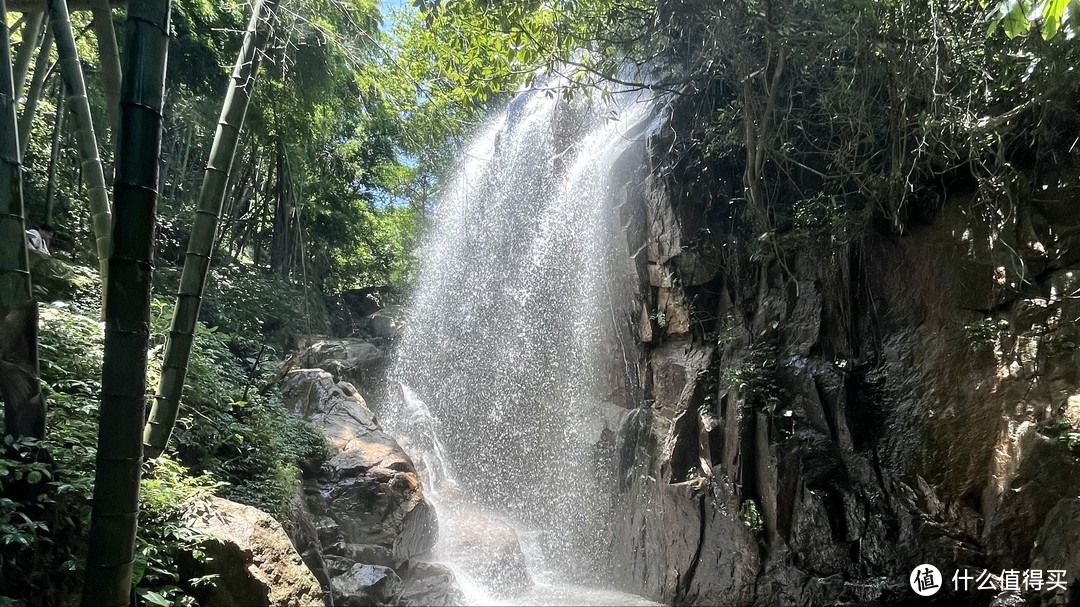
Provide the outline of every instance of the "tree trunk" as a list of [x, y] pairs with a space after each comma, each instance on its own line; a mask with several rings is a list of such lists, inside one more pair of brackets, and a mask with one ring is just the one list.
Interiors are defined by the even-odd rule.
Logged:
[[171, 327], [166, 343], [161, 375], [155, 400], [143, 435], [148, 456], [155, 457], [163, 453], [177, 416], [198, 317], [224, 198], [240, 132], [243, 126], [263, 49], [269, 36], [271, 18], [277, 0], [260, 0], [255, 5], [224, 101], [200, 192], [194, 225], [191, 232]]
[[219, 247], [223, 248], [225, 254], [229, 257], [235, 257], [234, 248], [237, 241], [236, 227], [242, 216], [251, 178], [254, 159], [251, 154], [245, 154], [239, 145], [238, 150], [241, 160], [246, 156], [247, 160], [237, 177], [233, 178], [233, 186], [230, 194], [227, 194], [227, 202], [223, 208], [222, 214], [224, 223], [220, 228]]
[[76, 139], [93, 220], [93, 232], [96, 238], [103, 293], [102, 302], [106, 301], [108, 284], [109, 258], [111, 246], [111, 212], [102, 163], [100, 157], [82, 70], [76, 47], [65, 0], [48, 0], [50, 28], [54, 35], [61, 75], [68, 94], [68, 103], [77, 128]]
[[271, 201], [273, 197], [274, 169], [271, 161], [267, 159], [263, 168], [263, 180], [259, 191], [260, 197], [257, 203], [254, 219], [254, 229], [252, 233], [253, 263], [259, 269], [263, 260], [263, 249], [266, 219], [270, 213]]
[[[37, 352], [37, 302], [33, 299], [26, 245], [20, 159], [8, 29], [4, 27], [0, 39], [2, 58], [0, 68], [0, 292], [0, 395], [4, 402], [4, 428], [7, 435], [43, 438], [45, 427], [45, 402], [40, 389]], [[0, 22], [6, 23], [7, 13], [0, 2]]]
[[44, 26], [46, 13], [34, 13], [29, 16], [22, 32], [22, 40], [15, 61], [14, 70], [14, 91], [16, 99], [20, 98], [34, 53], [38, 49], [42, 30]]
[[270, 259], [271, 269], [282, 275], [286, 275], [288, 271], [287, 263], [288, 249], [290, 237], [289, 210], [288, 200], [286, 193], [287, 174], [285, 170], [283, 143], [279, 140], [276, 147], [276, 178], [274, 195], [275, 205], [272, 228]]
[[105, 331], [100, 417], [96, 461], [96, 474], [83, 605], [129, 605], [137, 527], [140, 476], [143, 456], [140, 434], [144, 418], [148, 343], [150, 334], [150, 306], [155, 225], [156, 186], [161, 143], [162, 112], [170, 26], [170, 0], [145, 0], [131, 4], [128, 14], [120, 127], [118, 137], [113, 246], [108, 260], [111, 270], [104, 307]]
[[187, 130], [187, 136], [184, 144], [182, 157], [178, 174], [174, 177], [168, 200], [170, 204], [175, 205], [177, 196], [178, 186], [182, 185], [186, 178], [189, 157], [194, 130], [194, 125]]
[[28, 142], [31, 135], [33, 119], [48, 75], [51, 71], [50, 61], [54, 38], [51, 29], [46, 32], [35, 63], [33, 79], [27, 93], [22, 113], [18, 123], [19, 133], [20, 149], [22, 156], [25, 156], [28, 146]]
[[92, 25], [98, 45], [98, 52], [101, 69], [102, 85], [105, 98], [110, 130], [114, 142], [118, 130], [120, 107], [121, 75], [120, 60], [112, 18], [112, 9], [109, 0], [91, 0], [90, 4], [93, 15]]
[[[159, 169], [159, 176], [157, 189], [160, 197], [165, 188], [167, 176], [176, 153], [181, 142], [178, 136], [174, 136], [170, 138], [168, 146], [168, 153], [162, 155], [161, 165]], [[165, 131], [171, 130], [166, 126]]]
[[57, 92], [56, 113], [52, 138], [52, 144], [45, 195], [46, 223], [54, 226], [54, 208], [56, 187], [57, 171], [61, 146], [61, 141], [66, 115], [65, 98], [62, 84], [57, 86]]

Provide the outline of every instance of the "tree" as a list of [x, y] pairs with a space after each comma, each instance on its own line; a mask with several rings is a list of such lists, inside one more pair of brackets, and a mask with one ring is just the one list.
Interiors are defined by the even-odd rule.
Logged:
[[106, 101], [106, 111], [109, 118], [110, 131], [114, 141], [118, 130], [119, 120], [121, 84], [121, 71], [119, 54], [112, 19], [112, 8], [109, 0], [91, 0], [90, 4], [93, 16], [92, 25], [98, 45], [98, 52], [102, 81], [102, 86]]
[[76, 138], [93, 219], [93, 231], [96, 239], [103, 294], [107, 298], [111, 227], [111, 211], [102, 162], [99, 153], [92, 116], [81, 65], [76, 47], [66, 2], [62, 0], [47, 0], [49, 11], [49, 21], [57, 50], [61, 77], [68, 94], [68, 104], [76, 125]]
[[139, 505], [139, 487], [143, 454], [140, 434], [144, 415], [155, 220], [165, 78], [170, 25], [170, 0], [145, 0], [129, 6], [125, 45], [125, 55], [115, 187], [116, 204], [112, 235], [114, 245], [108, 261], [111, 270], [104, 303], [105, 339], [96, 477], [83, 605], [129, 605]]
[[45, 24], [46, 13], [35, 13], [28, 16], [22, 31], [22, 38], [13, 69], [14, 87], [16, 100], [21, 94], [34, 52], [38, 47], [39, 37]]
[[198, 206], [185, 260], [171, 328], [166, 342], [163, 366], [155, 399], [144, 433], [145, 446], [148, 457], [156, 457], [163, 452], [177, 417], [201, 303], [213, 251], [224, 198], [230, 176], [240, 134], [250, 101], [263, 51], [271, 34], [271, 21], [278, 0], [259, 0], [255, 5], [224, 101], [199, 197]]
[[50, 56], [52, 51], [54, 38], [51, 28], [46, 32], [36, 59], [33, 77], [27, 93], [22, 114], [19, 119], [19, 137], [21, 153], [25, 156], [28, 147], [33, 121], [44, 87], [46, 78], [50, 71]]
[[[37, 337], [37, 303], [33, 296], [26, 245], [21, 168], [15, 105], [16, 101], [14, 89], [8, 30], [2, 26], [0, 33], [0, 149], [0, 394], [4, 401], [5, 432], [10, 435], [43, 438], [45, 426], [45, 403], [38, 378]], [[6, 11], [0, 2], [0, 22], [6, 23]]]

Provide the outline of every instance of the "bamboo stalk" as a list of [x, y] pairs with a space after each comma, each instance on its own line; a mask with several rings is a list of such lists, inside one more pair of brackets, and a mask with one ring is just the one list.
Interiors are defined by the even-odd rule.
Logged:
[[[45, 402], [41, 393], [38, 374], [37, 339], [37, 303], [33, 298], [25, 235], [25, 220], [18, 135], [8, 29], [4, 26], [0, 39], [0, 114], [0, 394], [4, 402], [5, 433], [10, 435], [43, 438], [45, 429]], [[6, 23], [7, 16], [4, 6], [0, 2], [0, 22]]]
[[262, 52], [270, 35], [270, 20], [278, 0], [259, 0], [255, 5], [224, 101], [199, 196], [195, 221], [192, 229], [169, 334], [166, 341], [164, 359], [156, 396], [143, 435], [146, 451], [149, 457], [156, 457], [164, 451], [177, 417], [197, 322], [224, 198], [240, 134], [254, 87]]
[[47, 224], [54, 225], [54, 213], [57, 172], [59, 161], [60, 147], [66, 114], [65, 99], [63, 93], [62, 86], [58, 86], [57, 100], [51, 151], [45, 195], [46, 219]]
[[22, 40], [15, 60], [14, 71], [14, 92], [16, 100], [21, 96], [29, 69], [30, 64], [39, 45], [42, 31], [45, 25], [46, 13], [34, 13], [29, 16], [22, 31]]
[[86, 181], [87, 194], [93, 219], [92, 226], [96, 240], [102, 284], [103, 303], [107, 298], [109, 264], [108, 260], [111, 248], [111, 208], [88, 99], [81, 65], [76, 47], [67, 6], [63, 0], [47, 0], [50, 13], [50, 26], [57, 49], [61, 76], [68, 94], [68, 103], [77, 128], [76, 141], [79, 151], [83, 177]]
[[32, 130], [32, 124], [47, 77], [51, 70], [50, 58], [53, 46], [54, 37], [50, 28], [45, 34], [35, 64], [33, 77], [25, 101], [22, 114], [19, 119], [19, 138], [21, 155], [25, 156]]
[[105, 337], [95, 483], [86, 575], [82, 605], [130, 606], [139, 503], [139, 489], [143, 455], [140, 433], [144, 419], [148, 344], [150, 333], [150, 307], [158, 168], [169, 35], [170, 0], [144, 0], [131, 5], [126, 28], [124, 78], [116, 165], [115, 202], [109, 282], [104, 302]]
[[112, 7], [109, 0], [90, 0], [90, 5], [93, 15], [92, 26], [97, 40], [99, 61], [101, 68], [102, 84], [111, 133], [114, 142], [119, 126], [121, 79], [121, 70], [119, 52], [112, 20]]

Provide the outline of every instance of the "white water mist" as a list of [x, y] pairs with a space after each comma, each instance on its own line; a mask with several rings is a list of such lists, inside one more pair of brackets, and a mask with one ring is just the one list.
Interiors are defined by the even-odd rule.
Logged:
[[422, 253], [422, 266], [392, 376], [403, 385], [402, 398], [383, 413], [384, 423], [404, 440], [445, 523], [462, 513], [479, 511], [499, 516], [519, 530], [538, 580], [556, 578], [580, 584], [605, 584], [608, 570], [606, 521], [610, 520], [610, 457], [597, 447], [610, 408], [612, 360], [622, 355], [612, 349], [613, 310], [622, 305], [611, 286], [613, 250], [620, 230], [612, 202], [620, 186], [611, 168], [649, 120], [651, 106], [644, 93], [622, 94], [565, 102], [560, 95], [535, 91], [519, 95], [505, 112], [493, 117], [461, 158], [453, 178], [439, 201], [432, 232]]

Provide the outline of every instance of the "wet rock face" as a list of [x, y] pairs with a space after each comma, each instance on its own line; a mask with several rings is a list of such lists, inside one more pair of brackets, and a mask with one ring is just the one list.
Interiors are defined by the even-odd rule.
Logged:
[[[287, 374], [282, 385], [284, 400], [289, 410], [323, 430], [335, 453], [317, 473], [305, 475], [301, 493], [293, 503], [295, 526], [293, 541], [324, 584], [332, 590], [335, 605], [396, 604], [407, 583], [415, 585], [407, 573], [415, 559], [428, 553], [438, 538], [438, 525], [434, 510], [424, 496], [414, 465], [395, 440], [384, 432], [358, 392], [349, 382], [335, 382], [330, 373], [321, 369], [298, 369]], [[452, 575], [438, 577], [423, 569], [426, 581], [418, 581], [432, 597], [439, 592], [438, 583], [447, 583], [440, 591], [450, 597], [456, 590]], [[363, 355], [364, 348], [354, 348], [352, 342], [322, 345], [321, 350], [347, 362], [351, 359], [337, 357], [340, 352], [353, 350]]]
[[388, 360], [385, 349], [366, 339], [356, 338], [343, 338], [339, 339], [317, 339], [309, 342], [298, 356], [298, 368], [321, 369], [329, 372], [335, 382], [345, 381], [357, 388], [368, 398], [379, 397], [384, 389], [383, 380]]
[[464, 604], [464, 595], [457, 586], [456, 578], [449, 568], [441, 564], [418, 561], [411, 563], [406, 573], [406, 581], [400, 600], [400, 604], [406, 607], [418, 607], [435, 605], [452, 606]]
[[188, 561], [179, 563], [189, 579], [217, 573], [219, 580], [211, 587], [202, 587], [191, 590], [201, 604], [210, 607], [292, 605], [314, 605], [322, 603], [322, 592], [316, 578], [301, 559], [281, 525], [270, 515], [250, 506], [215, 497], [197, 509], [192, 516], [193, 525], [215, 538], [203, 544], [202, 548], [207, 557], [203, 562]]
[[1080, 498], [1061, 499], [1047, 515], [1042, 528], [1039, 532], [1031, 556], [1032, 568], [1044, 570], [1062, 570], [1067, 572], [1064, 578], [1068, 590], [1049, 597], [1039, 597], [1049, 604], [1074, 605], [1080, 600]]
[[479, 580], [497, 596], [511, 596], [532, 586], [533, 582], [528, 570], [526, 560], [516, 533], [512, 527], [497, 517], [473, 511], [458, 514], [445, 530], [445, 540], [441, 545], [440, 551], [472, 578]]
[[[948, 579], [956, 569], [1025, 569], [1053, 558], [1069, 561], [1080, 552], [1080, 539], [1067, 532], [1080, 475], [1080, 463], [1052, 435], [1051, 420], [1080, 418], [1080, 380], [1075, 331], [1060, 322], [1080, 316], [1080, 304], [1062, 296], [1080, 280], [1070, 226], [1055, 220], [1048, 202], [1028, 205], [994, 251], [965, 214], [944, 210], [933, 224], [899, 238], [869, 237], [860, 247], [804, 245], [784, 262], [752, 263], [731, 247], [721, 256], [708, 240], [722, 237], [726, 219], [709, 215], [727, 206], [716, 192], [693, 191], [657, 166], [670, 146], [657, 134], [644, 158], [657, 175], [619, 212], [641, 289], [625, 324], [638, 333], [638, 385], [625, 390], [629, 413], [616, 434], [617, 474], [611, 543], [616, 576], [621, 586], [669, 603], [741, 605], [900, 604], [912, 597], [906, 578], [917, 563], [936, 563]], [[999, 603], [1055, 604], [1062, 598], [1001, 595]], [[688, 245], [707, 219], [711, 233]], [[1002, 258], [1010, 250], [1024, 259]], [[987, 605], [992, 593], [975, 597]]]
[[404, 329], [406, 320], [405, 310], [402, 306], [396, 305], [391, 305], [383, 308], [368, 317], [373, 334], [377, 337], [388, 339], [393, 339], [399, 337]]
[[362, 564], [353, 564], [350, 569], [331, 579], [331, 588], [335, 606], [348, 607], [381, 606], [398, 605], [404, 586], [400, 578], [392, 569], [382, 566]]
[[394, 439], [381, 430], [373, 413], [366, 407], [362, 398], [349, 383], [334, 383], [329, 373], [321, 370], [302, 369], [290, 373], [283, 382], [283, 394], [288, 408], [323, 430], [335, 453], [315, 478], [307, 479], [304, 490], [307, 505], [314, 517], [320, 538], [326, 545], [378, 545], [390, 550], [393, 558], [400, 562], [428, 552], [437, 540], [437, 524], [434, 511], [424, 497], [413, 464]]

